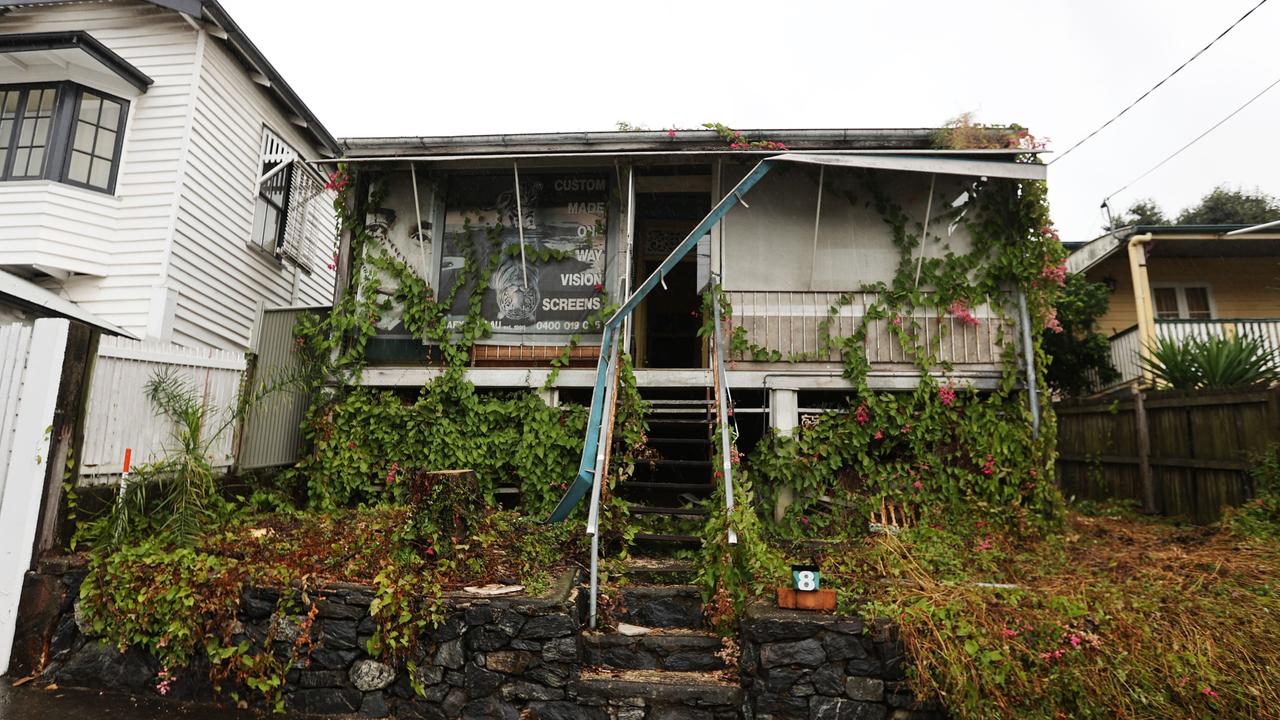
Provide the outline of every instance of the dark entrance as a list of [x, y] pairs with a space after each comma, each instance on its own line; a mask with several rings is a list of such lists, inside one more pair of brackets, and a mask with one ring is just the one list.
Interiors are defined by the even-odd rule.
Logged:
[[[638, 366], [650, 368], [699, 368], [704, 366], [701, 339], [696, 335], [701, 323], [697, 251], [691, 251], [666, 277], [665, 290], [661, 285], [648, 295], [639, 309], [634, 326]], [[637, 284], [649, 276], [710, 210], [709, 176], [686, 174], [690, 171], [706, 173], [704, 168], [681, 168], [685, 173], [641, 177], [638, 185], [642, 190], [647, 187], [661, 191], [637, 192], [635, 238]]]
[[[691, 256], [680, 262], [666, 277], [666, 290], [659, 287], [646, 298], [645, 366], [651, 368], [696, 368], [702, 366], [700, 340], [696, 335], [701, 322], [698, 316], [700, 301], [696, 285], [696, 260]], [[657, 269], [659, 261], [646, 261], [645, 276]]]

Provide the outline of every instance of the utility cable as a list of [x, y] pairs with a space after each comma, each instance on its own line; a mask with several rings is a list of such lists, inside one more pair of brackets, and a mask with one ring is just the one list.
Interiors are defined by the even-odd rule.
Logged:
[[1050, 165], [1064, 158], [1122, 116], [1164, 84], [1211, 47], [1269, 0], [1261, 0], [1223, 31], [1208, 44], [1202, 48], [1130, 104], [1061, 154], [1049, 161], [1046, 165]]
[[1177, 150], [1143, 173], [1108, 195], [1104, 199], [1103, 204], [1106, 205], [1108, 200], [1144, 178], [1186, 150], [1235, 116], [1276, 86], [1280, 84], [1280, 78], [1277, 79], [1236, 109]]

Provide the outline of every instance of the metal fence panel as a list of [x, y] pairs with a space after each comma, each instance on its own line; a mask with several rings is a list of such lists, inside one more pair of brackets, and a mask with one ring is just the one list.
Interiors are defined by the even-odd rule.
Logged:
[[[241, 437], [238, 467], [247, 470], [290, 465], [297, 461], [302, 442], [300, 427], [308, 402], [306, 395], [298, 389], [284, 389], [269, 394], [251, 410]], [[254, 385], [258, 387], [275, 385], [285, 378], [296, 376], [300, 369], [293, 332], [297, 320], [303, 315], [325, 312], [329, 308], [281, 308], [264, 310], [255, 331]]]

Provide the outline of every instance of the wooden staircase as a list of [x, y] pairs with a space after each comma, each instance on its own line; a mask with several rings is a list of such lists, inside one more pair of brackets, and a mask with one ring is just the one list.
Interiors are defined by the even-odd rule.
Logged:
[[[642, 529], [635, 537], [637, 550], [647, 554], [664, 555], [683, 547], [695, 547], [700, 544], [699, 530], [707, 511], [702, 505], [713, 489], [713, 457], [714, 405], [705, 388], [663, 388], [646, 390], [644, 397], [649, 406], [646, 418], [649, 428], [649, 444], [658, 454], [658, 459], [638, 461], [633, 476], [618, 486], [617, 493], [628, 502], [629, 510]], [[661, 532], [645, 528], [651, 520], [667, 526]], [[660, 518], [671, 518], [663, 524]]]

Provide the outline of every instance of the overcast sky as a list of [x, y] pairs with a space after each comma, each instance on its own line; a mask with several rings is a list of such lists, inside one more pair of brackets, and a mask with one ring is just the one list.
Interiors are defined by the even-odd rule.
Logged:
[[[1245, 12], [1258, 0], [1092, 0], [816, 2], [449, 2], [286, 0], [222, 0], [225, 7], [335, 136], [460, 134], [614, 129], [618, 120], [657, 129], [717, 121], [737, 128], [932, 127], [967, 110], [981, 122], [1023, 124], [1061, 152], [1150, 87]], [[1280, 5], [1270, 1], [1151, 97], [1049, 171], [1053, 213], [1065, 241], [1091, 239], [1101, 227], [1099, 202], [1280, 77]], [[1279, 86], [1198, 144], [1111, 202], [1117, 210], [1148, 196], [1175, 213], [1221, 182], [1280, 194], [1280, 91]]]

